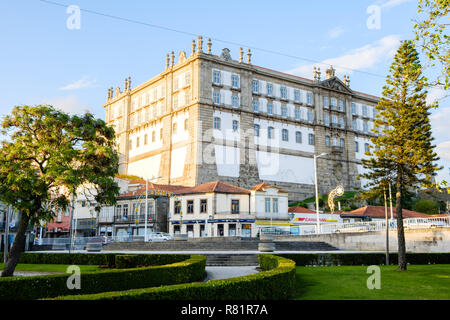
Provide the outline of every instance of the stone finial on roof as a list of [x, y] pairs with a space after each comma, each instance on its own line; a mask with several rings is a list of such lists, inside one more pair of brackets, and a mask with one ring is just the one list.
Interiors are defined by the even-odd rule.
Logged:
[[350, 79], [348, 75], [345, 75], [344, 78], [344, 83], [348, 88], [350, 84]]
[[186, 53], [184, 51], [180, 51], [179, 56], [178, 63], [183, 63], [186, 59]]
[[331, 64], [330, 67], [330, 68], [326, 70], [326, 79], [329, 79], [335, 76], [335, 70]]
[[115, 93], [115, 97], [118, 97], [119, 96], [121, 92], [120, 91], [120, 87], [116, 87]]
[[129, 75], [128, 80], [128, 90], [131, 90], [131, 78]]
[[251, 64], [251, 57], [252, 53], [251, 55], [251, 51], [252, 50], [248, 49], [247, 56], [247, 63], [250, 64]]
[[193, 38], [191, 46], [192, 49], [191, 54], [193, 55], [195, 54], [196, 46], [195, 40]]
[[209, 38], [207, 43], [208, 53], [209, 54], [211, 54], [211, 50], [212, 44], [211, 39]]
[[175, 58], [174, 51], [172, 51], [171, 54], [171, 66], [174, 66], [175, 62]]
[[124, 92], [128, 91], [128, 78], [125, 78], [124, 85]]
[[202, 52], [203, 41], [202, 36], [198, 36], [197, 43], [197, 52]]
[[239, 56], [239, 62], [242, 63], [243, 61], [243, 56], [244, 54], [243, 49], [244, 48], [240, 47]]
[[168, 53], [166, 56], [166, 68], [169, 68], [170, 64], [170, 58]]

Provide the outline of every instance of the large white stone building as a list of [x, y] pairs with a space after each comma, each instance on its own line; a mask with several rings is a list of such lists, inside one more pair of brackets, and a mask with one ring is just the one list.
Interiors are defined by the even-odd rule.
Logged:
[[199, 37], [197, 41], [193, 40], [191, 53], [188, 57], [184, 51], [180, 52], [176, 64], [174, 53], [167, 55], [165, 70], [158, 75], [131, 89], [131, 80], [126, 78], [124, 89], [109, 89], [105, 106], [107, 124], [115, 126], [119, 151], [121, 155], [120, 172], [140, 176], [144, 178], [160, 177], [154, 182], [164, 184], [194, 186], [218, 179], [247, 189], [264, 181], [289, 192], [290, 200], [301, 200], [313, 194], [314, 186], [313, 155], [325, 152], [329, 155], [318, 159], [318, 168], [320, 193], [327, 193], [338, 184], [343, 184], [347, 190], [354, 190], [362, 185], [355, 177], [362, 172], [361, 159], [370, 142], [378, 98], [350, 89], [350, 80], [347, 76], [341, 81], [330, 66], [324, 80], [319, 70], [314, 70], [314, 79], [307, 79], [257, 66], [252, 64], [250, 50], [245, 55], [242, 49], [234, 60], [228, 49], [223, 49], [220, 55], [213, 55], [210, 40], [204, 50], [203, 38]]

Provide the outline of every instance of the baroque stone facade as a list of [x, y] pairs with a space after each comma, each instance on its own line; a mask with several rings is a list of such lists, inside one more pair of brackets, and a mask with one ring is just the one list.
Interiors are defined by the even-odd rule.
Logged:
[[230, 51], [224, 48], [219, 56], [211, 53], [212, 44], [208, 41], [207, 53], [203, 52], [203, 40], [200, 36], [192, 45], [192, 52], [189, 57], [182, 51], [176, 64], [174, 54], [167, 55], [165, 71], [132, 89], [130, 77], [126, 79], [124, 90], [110, 88], [105, 106], [107, 124], [115, 126], [120, 157], [120, 172], [155, 179], [154, 183], [194, 186], [210, 181], [219, 180], [245, 188], [249, 188], [263, 181], [288, 191], [290, 201], [301, 200], [314, 194], [313, 154], [328, 154], [317, 159], [319, 190], [321, 194], [327, 193], [338, 184], [343, 184], [346, 190], [354, 190], [362, 185], [355, 177], [362, 172], [360, 161], [369, 145], [378, 97], [351, 90], [349, 77], [345, 76], [342, 82], [336, 75], [332, 66], [326, 72], [326, 79], [320, 80], [320, 70], [315, 68], [313, 80], [299, 77], [257, 66], [251, 63], [251, 51], [247, 53], [245, 63], [242, 48], [238, 60], [233, 60]]

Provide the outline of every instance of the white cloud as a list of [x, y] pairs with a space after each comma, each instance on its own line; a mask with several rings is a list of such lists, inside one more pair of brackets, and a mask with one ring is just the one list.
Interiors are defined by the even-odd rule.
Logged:
[[88, 106], [81, 103], [75, 95], [71, 95], [67, 96], [61, 96], [57, 97], [45, 98], [43, 99], [42, 104], [48, 104], [53, 106], [56, 108], [68, 113], [75, 114], [81, 114], [85, 112], [87, 110], [89, 110]]
[[450, 161], [450, 140], [438, 144], [436, 147], [436, 151], [438, 155], [442, 160], [446, 160]]
[[427, 101], [426, 99], [427, 104], [431, 105], [433, 102], [438, 101], [445, 97], [447, 93], [446, 92], [444, 89], [437, 87], [432, 87], [428, 92], [427, 97]]
[[344, 29], [342, 27], [338, 26], [330, 30], [328, 34], [329, 38], [333, 38], [332, 39], [339, 37], [344, 31]]
[[413, 1], [411, 0], [389, 0], [381, 4], [380, 5], [381, 8], [385, 8], [397, 6], [404, 3]]
[[92, 79], [88, 79], [90, 78], [86, 76], [83, 76], [82, 78], [61, 88], [59, 89], [62, 90], [74, 90], [86, 88], [90, 88], [95, 87], [96, 80]]
[[[292, 73], [292, 74], [310, 77], [314, 66], [322, 67], [322, 69], [327, 68], [330, 64], [335, 68], [337, 73], [343, 74], [350, 74], [353, 72], [348, 69], [366, 69], [375, 65], [385, 59], [393, 57], [398, 47], [400, 40], [399, 35], [390, 35], [367, 45], [352, 50], [342, 56], [326, 59], [320, 63], [304, 65], [291, 70], [285, 71], [288, 73]], [[322, 70], [322, 74], [324, 74], [324, 70]]]
[[433, 133], [433, 137], [437, 140], [450, 140], [450, 131], [449, 127], [450, 121], [450, 107], [440, 107], [430, 116], [430, 120]]

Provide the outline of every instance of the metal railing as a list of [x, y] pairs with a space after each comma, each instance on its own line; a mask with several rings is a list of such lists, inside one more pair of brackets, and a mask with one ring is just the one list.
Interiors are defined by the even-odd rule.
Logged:
[[[382, 231], [386, 231], [386, 225], [385, 220], [380, 220], [378, 221], [346, 223], [328, 224], [320, 224], [320, 234], [344, 233], [359, 232]], [[439, 217], [437, 218], [408, 218], [403, 220], [404, 228], [408, 229], [435, 228], [440, 227], [450, 227], [450, 217]], [[315, 225], [307, 225], [299, 226], [299, 232], [295, 235], [309, 235], [317, 233], [317, 226]], [[397, 229], [397, 222], [395, 218], [394, 220], [389, 220], [389, 229]]]

